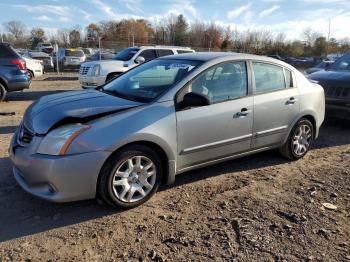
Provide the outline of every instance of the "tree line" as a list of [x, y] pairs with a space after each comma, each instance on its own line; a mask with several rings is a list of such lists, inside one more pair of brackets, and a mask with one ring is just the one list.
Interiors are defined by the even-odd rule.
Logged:
[[269, 54], [276, 54], [284, 56], [324, 56], [331, 53], [344, 53], [350, 49], [350, 38], [336, 39], [330, 37], [330, 31], [327, 37], [309, 28], [305, 28], [300, 36], [301, 40], [287, 41], [287, 36], [284, 32], [275, 33], [271, 31], [250, 29], [241, 31], [229, 27], [224, 27], [214, 23], [195, 21], [190, 24], [182, 14], [178, 16], [170, 15], [152, 24], [146, 19], [123, 19], [119, 21], [102, 21], [98, 23], [91, 23], [85, 29], [78, 25], [68, 29], [61, 29], [56, 32], [47, 32], [39, 27], [35, 27], [28, 31], [26, 26], [21, 21], [10, 21], [3, 24], [6, 31], [1, 33], [1, 40], [8, 42], [19, 48], [27, 48], [34, 49], [39, 42], [47, 41], [65, 47], [97, 47], [100, 43], [103, 48], [119, 49], [133, 45], [145, 45], [149, 44], [189, 46], [198, 51], [229, 51], [268, 55]]

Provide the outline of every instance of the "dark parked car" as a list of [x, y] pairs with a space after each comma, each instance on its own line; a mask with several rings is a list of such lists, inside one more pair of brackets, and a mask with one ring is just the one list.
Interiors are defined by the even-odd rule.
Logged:
[[323, 61], [319, 63], [316, 66], [309, 68], [304, 71], [305, 75], [311, 74], [315, 72], [327, 69], [333, 62], [334, 64], [334, 61]]
[[3, 101], [5, 99], [7, 92], [20, 91], [24, 89], [29, 88], [31, 81], [27, 70], [25, 61], [21, 57], [9, 44], [5, 43], [0, 43], [0, 101]]
[[[111, 60], [115, 55], [115, 54], [107, 52], [101, 52], [101, 60]], [[99, 52], [95, 52], [91, 57], [90, 60], [92, 61], [96, 61], [100, 60], [100, 56]]]
[[267, 55], [268, 57], [273, 58], [280, 60], [283, 60], [281, 56], [277, 55]]
[[309, 79], [319, 84], [324, 88], [326, 99], [326, 115], [336, 118], [342, 119], [346, 119], [350, 120], [350, 54], [346, 54], [331, 65], [330, 65], [328, 69], [316, 72], [309, 75], [308, 76]]

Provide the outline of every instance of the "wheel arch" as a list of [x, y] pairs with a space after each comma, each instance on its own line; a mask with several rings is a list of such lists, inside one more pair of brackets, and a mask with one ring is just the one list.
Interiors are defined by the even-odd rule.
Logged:
[[0, 77], [0, 85], [1, 83], [4, 87], [7, 92], [8, 90], [7, 82], [4, 78]]
[[107, 74], [106, 78], [106, 82], [110, 80], [112, 80], [112, 78], [109, 78], [115, 76], [122, 74], [122, 72], [111, 72]]
[[170, 184], [174, 182], [175, 176], [175, 167], [170, 164], [170, 162], [176, 162], [174, 161], [169, 161], [169, 157], [165, 150], [158, 144], [154, 142], [145, 140], [141, 140], [137, 141], [133, 141], [125, 144], [120, 147], [111, 153], [108, 157], [104, 162], [101, 169], [97, 179], [96, 188], [96, 194], [97, 192], [97, 188], [99, 187], [100, 177], [102, 171], [105, 166], [110, 159], [119, 153], [119, 152], [127, 147], [135, 145], [142, 145], [150, 148], [156, 152], [160, 158], [161, 159], [162, 167], [163, 172], [164, 172], [161, 180], [163, 184]]
[[288, 131], [285, 138], [284, 137], [283, 144], [286, 143], [293, 128], [296, 124], [299, 121], [303, 118], [307, 119], [308, 120], [312, 123], [313, 127], [313, 135], [314, 139], [318, 137], [318, 128], [315, 115], [310, 112], [305, 112], [304, 114], [300, 114], [293, 122], [289, 127]]

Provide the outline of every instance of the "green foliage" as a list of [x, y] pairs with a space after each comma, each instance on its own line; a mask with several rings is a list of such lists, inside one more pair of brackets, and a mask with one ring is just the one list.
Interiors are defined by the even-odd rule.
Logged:
[[186, 45], [187, 36], [188, 24], [186, 20], [182, 14], [180, 14], [177, 18], [177, 20], [175, 24], [174, 40], [174, 44], [179, 46]]
[[32, 28], [31, 33], [30, 31], [31, 37], [31, 49], [35, 49], [38, 43], [46, 41], [45, 40], [45, 32], [42, 28], [36, 27], [38, 28]]

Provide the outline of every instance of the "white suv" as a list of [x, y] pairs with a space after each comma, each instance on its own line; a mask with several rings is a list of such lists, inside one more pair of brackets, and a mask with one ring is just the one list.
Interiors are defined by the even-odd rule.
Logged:
[[83, 63], [80, 68], [79, 75], [79, 80], [81, 85], [83, 89], [90, 88], [94, 88], [101, 85], [110, 80], [130, 69], [144, 62], [147, 62], [156, 58], [169, 55], [185, 53], [194, 53], [195, 51], [187, 47], [165, 46], [142, 46], [140, 47], [133, 47], [127, 48], [123, 50], [114, 56], [112, 60], [94, 61]]

